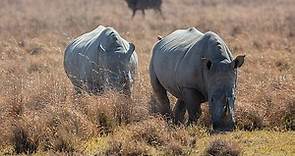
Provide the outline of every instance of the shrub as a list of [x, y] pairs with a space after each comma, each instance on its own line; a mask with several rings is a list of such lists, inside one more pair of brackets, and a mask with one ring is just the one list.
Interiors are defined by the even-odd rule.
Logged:
[[109, 149], [107, 149], [106, 154], [106, 155], [111, 156], [119, 156], [124, 155], [129, 156], [146, 155], [147, 151], [147, 150], [144, 145], [141, 144], [135, 141], [127, 142], [118, 141], [114, 139], [109, 143]]
[[111, 131], [112, 133], [113, 127], [114, 127], [113, 122], [105, 113], [101, 112], [99, 114], [98, 112], [97, 118], [98, 122], [97, 120], [98, 123], [97, 124], [100, 130], [99, 129], [100, 135], [106, 135], [110, 133]]
[[230, 142], [218, 139], [210, 143], [208, 148], [206, 149], [205, 154], [205, 155], [210, 156], [236, 156], [240, 155], [241, 151], [240, 147], [235, 143]]
[[14, 149], [17, 154], [24, 153], [32, 154], [32, 153], [36, 152], [38, 145], [38, 140], [34, 140], [31, 138], [29, 136], [28, 132], [21, 126], [16, 126], [13, 130], [13, 135], [12, 142]]
[[238, 129], [240, 129], [248, 131], [258, 130], [263, 128], [263, 119], [258, 112], [253, 111], [249, 112], [251, 111], [242, 110], [238, 110], [237, 112], [237, 116], [236, 120], [237, 124], [236, 124]]
[[113, 114], [114, 119], [118, 122], [119, 125], [124, 124], [130, 123], [132, 119], [132, 115], [134, 110], [134, 105], [132, 101], [132, 100], [127, 97], [123, 95], [118, 94], [114, 94], [114, 97], [112, 97], [114, 100], [112, 104], [112, 108]]
[[150, 119], [124, 127], [120, 127], [117, 131], [115, 131], [113, 136], [109, 143], [110, 145], [106, 152], [108, 154], [115, 154], [128, 155], [132, 153], [136, 153], [140, 155], [148, 155], [150, 151], [154, 151], [155, 150], [166, 155], [187, 155], [193, 147], [189, 141], [192, 138], [184, 128], [176, 128], [170, 127], [164, 119], [154, 118]]
[[285, 129], [290, 130], [295, 130], [295, 100], [294, 102], [290, 102], [287, 106], [285, 112], [285, 114], [283, 118], [283, 122]]
[[73, 153], [74, 152], [76, 148], [75, 147], [75, 143], [73, 138], [66, 135], [62, 136], [59, 136], [56, 138], [54, 143], [53, 144], [54, 148], [53, 146], [54, 151], [63, 152], [69, 153]]

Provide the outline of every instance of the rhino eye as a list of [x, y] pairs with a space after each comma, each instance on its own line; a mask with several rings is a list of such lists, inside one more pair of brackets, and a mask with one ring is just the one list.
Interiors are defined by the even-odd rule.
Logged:
[[214, 101], [213, 98], [210, 99], [211, 103], [215, 102]]

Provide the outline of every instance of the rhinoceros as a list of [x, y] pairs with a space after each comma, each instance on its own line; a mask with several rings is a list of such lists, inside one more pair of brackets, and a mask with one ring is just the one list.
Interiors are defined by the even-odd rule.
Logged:
[[69, 43], [65, 50], [64, 59], [64, 67], [65, 71], [75, 88], [77, 92], [85, 91], [89, 93], [100, 94], [107, 90], [115, 90], [127, 95], [131, 94], [132, 87], [136, 73], [138, 61], [134, 44], [128, 42], [120, 36], [118, 32], [111, 27], [99, 26], [93, 30], [78, 37]]
[[145, 9], [154, 9], [154, 10], [159, 12], [164, 19], [164, 15], [163, 17], [161, 8], [162, 2], [162, 0], [125, 0], [127, 3], [129, 8], [133, 11], [132, 17], [133, 19], [135, 15], [137, 10], [141, 10], [143, 15], [144, 17], [145, 15]]
[[[197, 121], [201, 114], [201, 104], [208, 101], [209, 105], [209, 112], [210, 112], [214, 130], [221, 131], [229, 131], [233, 129], [235, 124], [234, 112], [236, 95], [235, 91], [237, 80], [237, 68], [241, 67], [244, 62], [245, 55], [237, 56], [234, 60], [229, 49], [223, 40], [215, 32], [209, 32], [203, 33], [192, 27], [190, 28], [177, 30], [165, 37], [161, 38], [154, 46], [149, 69], [152, 88], [156, 98], [159, 103], [156, 112], [166, 116], [174, 116], [174, 121], [178, 123], [182, 122], [186, 109], [189, 115], [187, 124], [189, 125]], [[172, 113], [167, 95], [167, 91], [178, 99], [174, 108], [174, 115]]]

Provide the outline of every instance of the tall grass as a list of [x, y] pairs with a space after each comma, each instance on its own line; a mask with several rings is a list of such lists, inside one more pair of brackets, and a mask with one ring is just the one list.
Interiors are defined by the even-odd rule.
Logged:
[[[295, 125], [294, 108], [295, 90], [294, 77], [295, 69], [294, 58], [295, 45], [294, 30], [295, 16], [293, 0], [246, 1], [218, 0], [195, 1], [191, 0], [164, 0], [163, 7], [164, 21], [158, 14], [148, 11], [146, 17], [137, 16], [131, 21], [131, 13], [124, 1], [110, 0], [50, 0], [0, 0], [0, 70], [0, 148], [10, 146], [8, 153], [30, 153], [38, 151], [72, 152], [83, 153], [82, 144], [89, 139], [98, 136], [112, 136], [111, 146], [108, 151], [112, 153], [125, 149], [136, 154], [144, 153], [146, 144], [150, 144], [164, 153], [173, 155], [186, 154], [191, 147], [187, 141], [190, 137], [189, 131], [184, 128], [177, 128], [171, 131], [168, 125], [159, 119], [149, 120], [149, 107], [152, 94], [148, 74], [148, 66], [151, 48], [157, 39], [157, 35], [165, 36], [177, 28], [183, 28], [194, 26], [203, 31], [211, 30], [222, 36], [234, 54], [246, 54], [246, 63], [239, 71], [237, 96], [237, 122], [238, 128], [246, 130], [266, 129], [285, 130], [294, 130]], [[75, 37], [94, 28], [100, 24], [114, 27], [129, 41], [135, 43], [137, 52], [139, 56], [139, 70], [131, 102], [116, 93], [110, 92], [98, 97], [86, 95], [77, 96], [63, 69], [63, 51], [67, 43]], [[199, 124], [210, 130], [210, 117], [205, 103], [204, 112]], [[130, 133], [130, 138], [120, 139], [120, 133]], [[125, 143], [135, 143], [134, 149], [125, 145]], [[179, 137], [177, 133], [184, 133]]]

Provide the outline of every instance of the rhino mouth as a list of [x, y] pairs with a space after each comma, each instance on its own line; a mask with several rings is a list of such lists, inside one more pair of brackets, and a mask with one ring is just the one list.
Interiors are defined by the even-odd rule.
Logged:
[[235, 121], [233, 115], [234, 114], [223, 113], [226, 115], [223, 115], [223, 116], [219, 121], [213, 122], [213, 129], [216, 131], [233, 131], [235, 127]]
[[223, 124], [217, 123], [213, 123], [213, 127], [214, 131], [219, 132], [233, 131], [235, 128], [235, 123], [233, 122], [231, 123], [226, 123], [228, 124], [222, 123]]
[[222, 111], [217, 114], [213, 115], [213, 127], [214, 131], [218, 131], [222, 132], [227, 131], [233, 131], [235, 127], [235, 123], [234, 110], [233, 106], [234, 104], [234, 98], [226, 97], [225, 104], [222, 109]]

